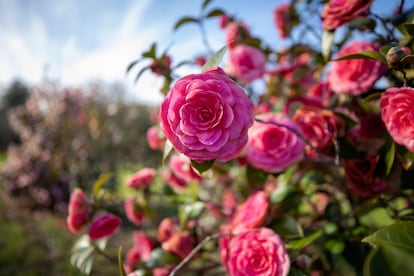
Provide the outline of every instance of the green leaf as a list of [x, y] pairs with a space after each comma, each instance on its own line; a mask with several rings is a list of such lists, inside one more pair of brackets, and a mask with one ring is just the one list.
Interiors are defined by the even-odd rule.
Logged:
[[213, 68], [219, 66], [219, 65], [222, 60], [224, 55], [227, 50], [227, 46], [228, 45], [224, 46], [214, 54], [208, 59], [203, 67], [202, 71], [205, 71]]
[[397, 156], [402, 164], [405, 170], [409, 170], [409, 169], [413, 168], [414, 164], [414, 153], [407, 150], [407, 148], [403, 146], [399, 145], [397, 145]]
[[370, 244], [374, 248], [366, 259], [364, 265], [364, 275], [412, 275], [414, 268], [414, 262], [412, 261], [414, 258], [414, 222], [410, 221], [411, 222], [400, 222], [381, 229], [369, 236], [363, 239], [362, 241]]
[[164, 147], [163, 155], [162, 160], [162, 164], [165, 164], [165, 162], [169, 155], [172, 151], [173, 150], [173, 146], [171, 142], [167, 139], [165, 144]]
[[257, 169], [252, 166], [249, 164], [247, 164], [246, 169], [246, 175], [248, 183], [251, 187], [255, 187], [260, 186], [264, 184], [268, 177], [268, 173], [265, 172]]
[[118, 265], [120, 276], [127, 276], [126, 272], [124, 268], [123, 262], [122, 251], [122, 247], [120, 246], [118, 250]]
[[200, 22], [199, 19], [192, 17], [184, 17], [182, 18], [176, 22], [174, 26], [174, 30], [176, 30], [181, 26], [188, 23], [198, 23]]
[[136, 83], [144, 72], [151, 67], [147, 66], [144, 66], [146, 67], [141, 68], [136, 77], [135, 78], [134, 82]]
[[390, 225], [394, 223], [394, 221], [390, 216], [385, 208], [380, 207], [376, 208], [375, 208], [366, 214], [360, 217], [360, 224], [371, 228], [372, 229], [378, 229], [378, 228]]
[[272, 224], [272, 228], [281, 236], [287, 238], [300, 238], [304, 237], [303, 229], [302, 228], [300, 224], [293, 216], [289, 215], [284, 215], [276, 220], [274, 224]]
[[355, 59], [371, 59], [382, 62], [386, 64], [387, 64], [385, 57], [380, 53], [376, 51], [370, 50], [364, 50], [364, 51], [354, 54], [342, 56], [334, 59], [333, 61], [337, 61]]
[[385, 169], [385, 174], [387, 177], [390, 173], [394, 163], [395, 157], [395, 153], [396, 151], [394, 142], [390, 141], [389, 143], [388, 141], [389, 146], [384, 150], [386, 150], [384, 158], [386, 171]]
[[141, 61], [144, 59], [138, 59], [134, 61], [129, 64], [126, 70], [126, 73], [128, 73], [132, 68], [133, 67]]
[[178, 214], [181, 226], [185, 227], [186, 222], [190, 219], [194, 219], [198, 217], [202, 212], [204, 209], [205, 205], [202, 201], [198, 201], [191, 203], [182, 205], [179, 207]]
[[104, 250], [108, 239], [102, 239], [94, 244], [92, 242], [87, 234], [83, 235], [77, 240], [72, 249], [72, 255], [70, 259], [71, 264], [79, 269], [83, 273], [89, 275], [93, 265], [93, 261], [95, 249], [95, 246], [101, 250]]
[[405, 32], [411, 36], [414, 36], [414, 24], [412, 23], [406, 23], [402, 25], [405, 30]]
[[220, 9], [214, 9], [209, 12], [208, 13], [206, 16], [206, 18], [209, 18], [219, 16], [225, 13], [224, 12], [224, 11]]
[[202, 10], [204, 10], [212, 0], [204, 0], [203, 4], [202, 5]]
[[156, 52], [157, 44], [155, 43], [153, 43], [148, 51], [145, 52], [141, 55], [144, 57], [155, 59], [156, 57]]
[[334, 41], [334, 32], [332, 31], [324, 31], [322, 37], [322, 54], [324, 58], [325, 61], [328, 61], [330, 58]]
[[214, 163], [215, 159], [207, 161], [200, 163], [196, 162], [193, 160], [191, 160], [191, 166], [199, 172], [200, 174], [210, 169]]
[[171, 253], [166, 253], [168, 252], [163, 251], [163, 249], [158, 247], [151, 251], [151, 258], [146, 264], [147, 267], [150, 268], [166, 266], [166, 265], [178, 263], [179, 259], [178, 257]]
[[301, 250], [302, 249], [310, 244], [315, 241], [323, 235], [323, 231], [321, 230], [319, 230], [302, 239], [291, 241], [286, 245], [287, 249], [297, 250]]
[[95, 200], [98, 198], [99, 193], [101, 190], [104, 184], [107, 183], [108, 180], [113, 177], [113, 173], [105, 173], [101, 175], [100, 176], [95, 182], [93, 186], [93, 190], [92, 195]]

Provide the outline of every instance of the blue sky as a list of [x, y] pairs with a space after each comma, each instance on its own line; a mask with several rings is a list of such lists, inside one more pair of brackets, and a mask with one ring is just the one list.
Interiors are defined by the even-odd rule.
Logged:
[[[171, 50], [173, 62], [196, 56], [205, 52], [196, 26], [185, 26], [173, 33], [172, 26], [182, 15], [197, 15], [201, 4], [202, 0], [119, 0], [0, 0], [0, 86], [6, 86], [10, 81], [18, 78], [30, 84], [40, 84], [46, 71], [47, 76], [65, 86], [79, 86], [94, 80], [100, 80], [111, 83], [118, 82], [126, 86], [130, 98], [139, 101], [156, 103], [162, 99], [158, 92], [162, 80], [147, 74], [136, 84], [133, 83], [134, 72], [129, 76], [125, 76], [126, 66], [148, 48], [152, 42], [159, 42], [161, 50], [172, 43]], [[272, 47], [279, 48], [283, 43], [278, 38], [274, 25], [272, 11], [278, 5], [286, 1], [276, 0], [241, 1], [237, 0], [215, 0], [210, 4], [210, 8], [218, 6], [246, 21], [254, 33], [267, 41]], [[207, 25], [210, 43], [216, 50], [224, 45], [224, 34], [218, 27], [218, 19], [210, 19]], [[398, 1], [377, 0], [374, 4], [382, 10], [388, 6], [388, 12]], [[192, 68], [185, 68], [183, 73], [191, 72]]]

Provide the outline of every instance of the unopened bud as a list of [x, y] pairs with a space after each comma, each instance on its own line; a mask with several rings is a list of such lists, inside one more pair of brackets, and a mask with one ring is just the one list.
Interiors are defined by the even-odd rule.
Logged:
[[400, 67], [401, 63], [401, 60], [406, 54], [402, 49], [400, 46], [396, 46], [389, 49], [386, 56], [386, 60], [389, 66], [393, 68]]

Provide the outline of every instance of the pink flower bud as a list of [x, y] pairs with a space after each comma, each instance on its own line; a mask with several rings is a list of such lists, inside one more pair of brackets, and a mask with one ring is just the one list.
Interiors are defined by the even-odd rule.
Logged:
[[180, 257], [180, 258], [184, 258], [190, 253], [194, 246], [194, 239], [190, 234], [189, 232], [185, 231], [181, 232], [177, 232], [173, 234], [170, 238], [162, 243], [162, 247], [164, 251], [168, 252], [173, 253]]
[[130, 221], [136, 225], [141, 225], [145, 215], [142, 209], [137, 203], [135, 197], [130, 197], [125, 200], [124, 205], [125, 213], [129, 221]]
[[105, 213], [96, 217], [92, 222], [89, 228], [88, 234], [89, 234], [90, 239], [94, 241], [105, 237], [113, 235], [118, 228], [119, 228], [121, 224], [121, 220], [119, 217], [109, 213]]
[[68, 209], [67, 226], [71, 232], [76, 233], [88, 222], [90, 213], [90, 208], [85, 194], [80, 188], [76, 188], [72, 193], [69, 203]]
[[156, 174], [156, 170], [152, 168], [143, 168], [137, 172], [127, 179], [126, 184], [128, 187], [133, 188], [138, 190], [146, 187], [151, 183], [153, 179]]

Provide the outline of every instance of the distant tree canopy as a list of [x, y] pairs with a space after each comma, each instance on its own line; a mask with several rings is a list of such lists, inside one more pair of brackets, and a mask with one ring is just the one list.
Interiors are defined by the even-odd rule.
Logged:
[[9, 124], [7, 117], [7, 112], [12, 108], [16, 107], [25, 103], [29, 96], [29, 90], [24, 83], [18, 80], [14, 80], [9, 87], [5, 89], [4, 94], [0, 101], [0, 137], [0, 151], [5, 150], [10, 142], [18, 142], [19, 138], [17, 134], [12, 130]]

